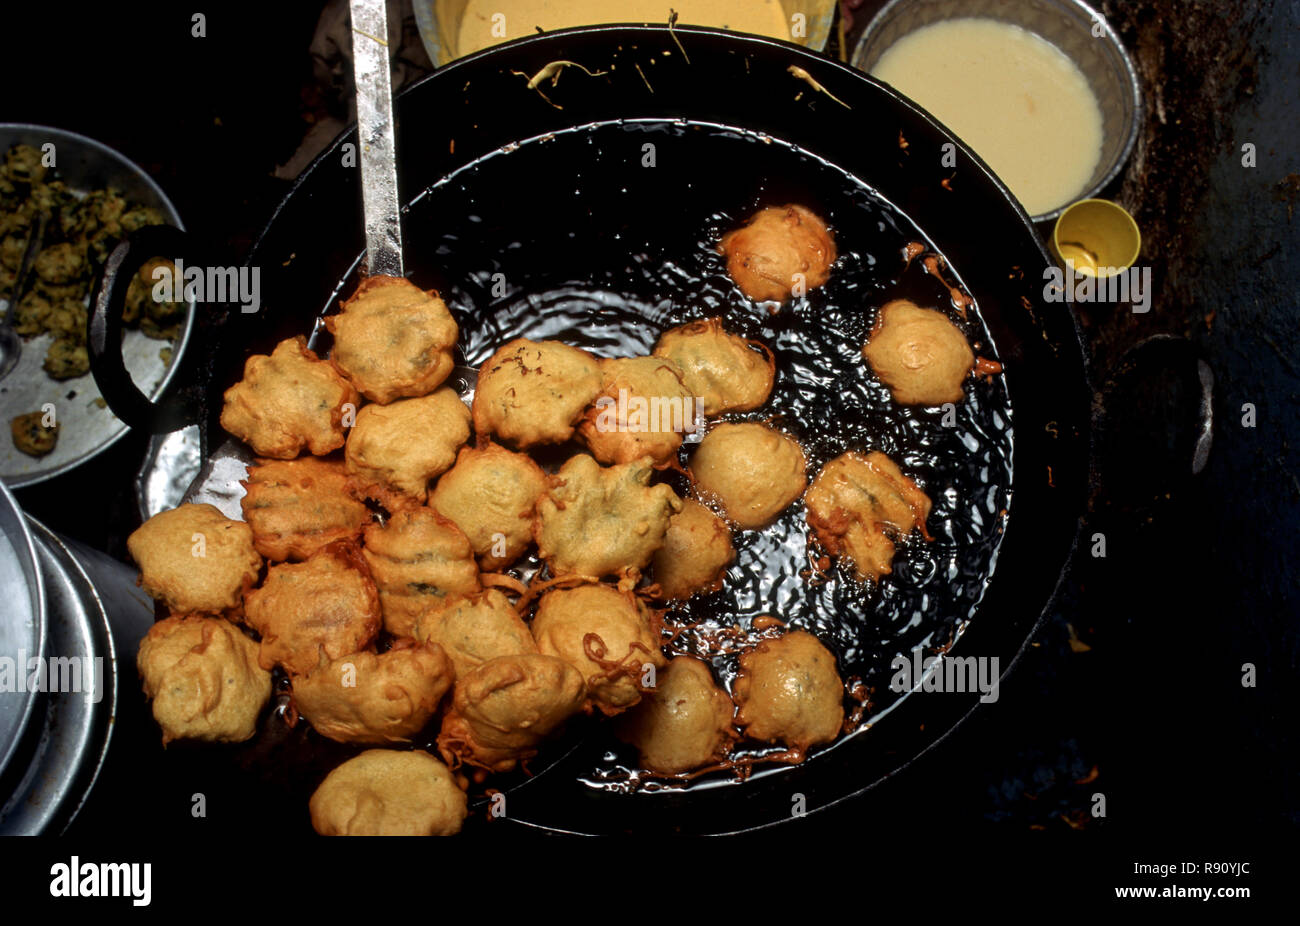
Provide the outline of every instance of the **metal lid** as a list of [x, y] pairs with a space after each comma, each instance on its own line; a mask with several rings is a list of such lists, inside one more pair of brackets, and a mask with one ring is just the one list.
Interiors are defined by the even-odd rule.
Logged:
[[45, 654], [44, 588], [33, 541], [19, 506], [8, 490], [0, 483], [0, 775], [4, 772], [18, 746], [32, 713], [36, 696], [28, 684], [28, 664], [31, 659], [42, 660]]

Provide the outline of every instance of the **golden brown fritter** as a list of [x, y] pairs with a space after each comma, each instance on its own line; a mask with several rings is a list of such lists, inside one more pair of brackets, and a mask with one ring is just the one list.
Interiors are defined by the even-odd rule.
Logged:
[[66, 238], [86, 238], [95, 249], [99, 258], [103, 260], [105, 248], [123, 233], [119, 222], [126, 211], [127, 204], [117, 191], [110, 188], [92, 191], [73, 208], [65, 208], [60, 215], [60, 226]]
[[704, 415], [711, 417], [730, 411], [747, 411], [758, 407], [768, 400], [775, 377], [775, 360], [771, 351], [759, 342], [745, 339], [724, 329], [720, 318], [710, 318], [689, 323], [662, 333], [654, 349], [654, 355], [672, 360], [682, 372], [683, 381], [692, 395], [698, 398]]
[[0, 243], [0, 267], [16, 270], [20, 267], [27, 249], [27, 241], [24, 234], [13, 234], [5, 237]]
[[245, 520], [252, 529], [256, 548], [269, 561], [304, 560], [328, 544], [340, 540], [359, 539], [363, 525], [370, 522], [371, 516], [366, 506], [349, 494], [347, 477], [342, 462], [308, 457], [287, 461], [262, 460], [248, 470], [248, 479], [242, 483], [246, 491], [241, 503]]
[[538, 465], [527, 455], [510, 451], [496, 444], [488, 443], [476, 448], [462, 448], [453, 467], [440, 478], [429, 497], [428, 505], [456, 523], [467, 536], [484, 572], [498, 570], [515, 561], [532, 544], [535, 504], [547, 487], [546, 476]]
[[451, 765], [466, 764], [490, 771], [507, 772], [535, 754], [541, 741], [582, 708], [587, 696], [582, 674], [562, 658], [537, 654], [495, 657], [456, 680], [451, 708], [445, 713], [437, 749]]
[[771, 743], [779, 742], [799, 751], [836, 739], [841, 731], [844, 717], [843, 703], [844, 691], [833, 654], [812, 634], [797, 629], [774, 640], [765, 640], [756, 649], [740, 656], [740, 672], [734, 684], [734, 697], [739, 709], [735, 720], [750, 738]]
[[174, 262], [161, 258], [152, 258], [144, 263], [130, 282], [124, 302], [123, 321], [129, 324], [149, 315], [170, 316], [184, 310], [185, 306], [183, 302], [158, 301], [154, 300], [154, 290], [157, 284], [162, 278], [155, 279], [153, 274], [156, 269], [167, 268], [175, 279], [176, 269]]
[[80, 302], [87, 294], [91, 282], [88, 278], [65, 284], [55, 284], [47, 282], [38, 278], [33, 282], [33, 290], [51, 302], [56, 303], [68, 300]]
[[85, 375], [89, 370], [89, 360], [86, 346], [75, 338], [67, 337], [59, 337], [49, 345], [42, 368], [55, 380], [65, 380]]
[[29, 290], [19, 301], [15, 312], [14, 329], [17, 334], [27, 337], [40, 334], [46, 330], [46, 326], [55, 306], [46, 298], [33, 290]]
[[683, 382], [681, 372], [670, 359], [659, 357], [601, 359], [602, 391], [579, 424], [578, 433], [596, 459], [605, 464], [628, 463], [649, 455], [659, 467], [674, 459], [685, 432], [693, 429], [695, 420], [694, 398]]
[[668, 663], [662, 653], [656, 617], [633, 592], [621, 592], [607, 585], [596, 584], [548, 591], [541, 598], [530, 628], [541, 653], [563, 658], [583, 674], [592, 704], [608, 716], [620, 713], [640, 701], [642, 685], [649, 681], [647, 667], [661, 668]]
[[467, 797], [445, 764], [425, 752], [370, 749], [332, 770], [311, 797], [309, 807], [313, 826], [317, 833], [327, 836], [449, 836], [458, 833], [468, 812]]
[[172, 612], [218, 612], [239, 607], [247, 588], [256, 582], [262, 561], [254, 546], [253, 533], [247, 524], [227, 518], [215, 507], [207, 504], [186, 504], [153, 516], [132, 533], [127, 541], [129, 552], [141, 570], [141, 586], [151, 597], [162, 600]]
[[257, 455], [278, 459], [293, 459], [305, 448], [315, 455], [323, 455], [342, 446], [345, 440], [343, 421], [347, 405], [354, 414], [361, 401], [356, 389], [327, 362], [320, 361], [301, 336], [281, 341], [270, 355], [252, 355], [246, 361], [243, 379], [226, 391], [220, 421], [225, 430], [250, 445]]
[[850, 451], [828, 462], [813, 480], [805, 499], [807, 521], [828, 553], [849, 557], [860, 580], [875, 580], [891, 572], [895, 538], [904, 537], [917, 527], [926, 537], [925, 521], [930, 512], [931, 502], [924, 492], [883, 453], [877, 451], [864, 455]]
[[697, 593], [717, 590], [722, 584], [727, 568], [736, 558], [731, 531], [725, 522], [695, 500], [685, 499], [681, 510], [671, 518], [663, 547], [655, 553], [652, 562], [652, 575], [660, 598], [667, 600], [685, 600]]
[[599, 395], [602, 380], [597, 360], [586, 352], [557, 341], [536, 342], [525, 339], [514, 339], [501, 348], [480, 367], [473, 407], [474, 428], [480, 434], [494, 434], [521, 449], [548, 443], [562, 443], [570, 438], [585, 409]]
[[806, 461], [798, 441], [763, 424], [744, 422], [718, 424], [707, 433], [690, 461], [690, 471], [695, 487], [704, 500], [718, 504], [728, 519], [743, 529], [757, 529], [767, 526], [801, 495], [806, 485]]
[[385, 525], [371, 524], [364, 529], [364, 555], [379, 591], [385, 628], [395, 636], [412, 636], [416, 617], [427, 608], [438, 606], [449, 597], [473, 594], [479, 590], [478, 571], [469, 541], [455, 524], [428, 507], [398, 510]]
[[367, 405], [359, 412], [346, 444], [347, 470], [360, 494], [382, 501], [389, 508], [422, 503], [427, 499], [428, 482], [450, 468], [456, 459], [456, 451], [468, 439], [470, 411], [451, 388], [442, 388], [430, 395], [396, 401], [388, 405]]
[[365, 279], [350, 299], [342, 302], [340, 314], [326, 317], [326, 326], [335, 338], [330, 360], [369, 399], [384, 405], [399, 397], [424, 396], [445, 382], [454, 365], [452, 353], [458, 336], [458, 327], [436, 291], [423, 291], [403, 278], [376, 276]]
[[256, 731], [257, 719], [271, 695], [271, 674], [258, 665], [258, 644], [225, 619], [188, 615], [170, 617], [153, 625], [141, 642], [137, 654], [137, 666], [146, 697], [152, 700], [152, 711], [163, 732], [164, 745], [176, 738], [223, 742], [240, 742], [250, 739]]
[[618, 735], [639, 749], [641, 767], [663, 774], [679, 774], [722, 760], [738, 737], [732, 725], [734, 705], [729, 695], [715, 683], [708, 666], [698, 658], [677, 655], [658, 676], [656, 687], [619, 722]]
[[46, 284], [57, 286], [64, 286], [75, 283], [90, 276], [91, 271], [84, 249], [71, 242], [65, 242], [46, 247], [39, 252], [32, 263], [32, 269], [37, 279]]
[[59, 340], [67, 340], [78, 346], [84, 346], [86, 341], [87, 325], [87, 307], [78, 299], [56, 299], [44, 321], [45, 329]]
[[359, 652], [336, 659], [293, 681], [293, 705], [320, 735], [341, 742], [378, 744], [407, 742], [428, 724], [454, 679], [452, 663], [440, 645], [433, 643], [415, 645], [400, 641], [385, 653]]
[[27, 184], [38, 184], [46, 177], [47, 168], [43, 159], [44, 155], [41, 149], [29, 144], [15, 144], [6, 152], [3, 172], [9, 180]]
[[503, 593], [495, 589], [488, 589], [479, 594], [449, 599], [443, 604], [421, 612], [414, 623], [413, 635], [417, 641], [438, 643], [451, 659], [457, 677], [461, 677], [485, 662], [498, 656], [538, 653], [537, 645], [528, 627]]
[[825, 224], [819, 217], [802, 205], [767, 207], [753, 216], [745, 226], [727, 233], [721, 239], [718, 250], [725, 256], [728, 273], [743, 293], [753, 300], [785, 302], [795, 289], [805, 293], [824, 284], [829, 278], [830, 269], [837, 256], [834, 240]]
[[974, 355], [964, 335], [943, 312], [919, 307], [907, 300], [890, 301], [881, 310], [863, 352], [875, 375], [889, 387], [894, 400], [905, 405], [937, 405], [960, 402], [966, 397], [962, 385], [975, 364]]
[[375, 640], [381, 625], [379, 597], [364, 560], [353, 543], [344, 541], [328, 545], [300, 564], [281, 564], [270, 567], [263, 585], [246, 596], [245, 620], [262, 638], [259, 660], [264, 669], [279, 664], [291, 675], [306, 675], [323, 663], [358, 652]]
[[47, 428], [45, 423], [46, 415], [42, 410], [15, 416], [11, 421], [11, 433], [15, 447], [22, 452], [33, 457], [41, 457], [51, 452], [56, 445], [60, 426], [53, 420]]
[[568, 460], [556, 475], [549, 478], [549, 490], [538, 500], [535, 532], [539, 553], [555, 576], [574, 574], [598, 578], [643, 569], [663, 543], [671, 515], [681, 509], [681, 502], [668, 485], [648, 485], [653, 471], [651, 458], [604, 468], [588, 455], [578, 454]]

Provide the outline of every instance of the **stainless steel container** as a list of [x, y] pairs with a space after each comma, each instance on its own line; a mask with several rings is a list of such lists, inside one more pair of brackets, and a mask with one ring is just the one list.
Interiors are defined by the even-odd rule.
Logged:
[[[891, 0], [871, 19], [860, 38], [851, 60], [854, 67], [869, 73], [885, 51], [906, 34], [933, 23], [963, 17], [989, 18], [1020, 26], [1053, 44], [1076, 63], [1089, 83], [1101, 109], [1103, 142], [1100, 160], [1086, 186], [1075, 200], [1094, 198], [1122, 171], [1140, 133], [1143, 111], [1140, 87], [1135, 69], [1124, 46], [1103, 15], [1081, 0]], [[1031, 217], [1035, 223], [1054, 220], [1069, 203], [1063, 203], [1056, 209]]]
[[19, 506], [9, 491], [0, 484], [0, 591], [5, 605], [0, 612], [0, 783], [4, 780], [6, 770], [20, 746], [36, 706], [37, 696], [27, 683], [29, 660], [43, 660], [46, 654], [45, 594], [35, 544]]
[[0, 783], [0, 835], [51, 835], [63, 832], [83, 805], [99, 773], [108, 750], [115, 719], [118, 692], [116, 650], [105, 606], [95, 587], [66, 543], [38, 522], [30, 521], [46, 594], [45, 622], [48, 632], [47, 687], [59, 688], [38, 694], [33, 715], [9, 769]]
[[[118, 653], [132, 655], [153, 620], [154, 606], [136, 583], [134, 569], [54, 533], [35, 520], [25, 519], [9, 492], [0, 485], [0, 586], [7, 606], [0, 613], [0, 724], [0, 835], [58, 834], [66, 830], [83, 806], [105, 762], [115, 726], [120, 684]], [[17, 675], [5, 671], [12, 664], [23, 677], [22, 691], [15, 690]]]

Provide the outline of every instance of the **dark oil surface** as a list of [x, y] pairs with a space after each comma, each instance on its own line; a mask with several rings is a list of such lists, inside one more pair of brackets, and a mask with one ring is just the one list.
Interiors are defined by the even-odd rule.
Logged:
[[[668, 610], [668, 626], [690, 625], [669, 645], [668, 654], [691, 653], [707, 660], [729, 691], [754, 617], [769, 614], [814, 633], [835, 653], [843, 679], [861, 678], [872, 691], [866, 727], [900, 697], [888, 689], [893, 654], [947, 645], [973, 615], [992, 572], [1011, 491], [1012, 435], [1008, 394], [1001, 375], [971, 379], [953, 427], [942, 425], [943, 409], [899, 406], [872, 374], [860, 352], [881, 304], [898, 297], [946, 310], [983, 358], [998, 359], [975, 303], [964, 320], [955, 312], [948, 290], [915, 260], [905, 267], [904, 245], [915, 240], [934, 250], [907, 217], [853, 177], [787, 143], [709, 124], [635, 122], [590, 126], [526, 143], [478, 161], [416, 197], [404, 215], [406, 266], [414, 283], [438, 289], [460, 323], [460, 363], [475, 368], [510, 338], [558, 339], [605, 357], [647, 354], [663, 330], [693, 319], [721, 315], [728, 330], [764, 342], [777, 355], [774, 393], [762, 408], [730, 419], [769, 421], [802, 442], [810, 479], [825, 462], [847, 450], [884, 452], [931, 497], [930, 544], [915, 538], [899, 545], [892, 575], [870, 588], [836, 565], [818, 577], [801, 501], [765, 530], [735, 532], [736, 559], [721, 590]], [[719, 236], [763, 206], [799, 202], [827, 219], [841, 253], [827, 285], [779, 309], [752, 303], [734, 287], [715, 248]], [[581, 722], [530, 765], [534, 774], [573, 748], [574, 737], [597, 738], [588, 785], [613, 790], [648, 787], [635, 771], [636, 753], [617, 741], [607, 725]], [[692, 788], [733, 780], [719, 772], [693, 781]], [[580, 448], [576, 446], [547, 452], [552, 466]], [[522, 777], [494, 777], [488, 785], [505, 791]], [[534, 558], [513, 571], [526, 578], [539, 567]], [[672, 473], [663, 476], [683, 495], [686, 481]], [[961, 288], [959, 268], [949, 268], [944, 277]], [[339, 293], [351, 293], [356, 274], [340, 283]], [[686, 443], [683, 464], [695, 445]]]

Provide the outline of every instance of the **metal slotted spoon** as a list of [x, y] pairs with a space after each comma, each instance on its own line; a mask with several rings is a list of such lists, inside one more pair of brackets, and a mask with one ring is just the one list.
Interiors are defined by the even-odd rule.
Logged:
[[402, 243], [398, 194], [392, 92], [388, 45], [388, 29], [385, 0], [350, 0], [355, 90], [366, 245], [367, 268], [370, 275], [403, 276]]
[[[395, 134], [388, 43], [388, 27], [385, 0], [351, 0], [355, 92], [366, 248], [366, 268], [369, 275], [403, 277], [402, 243], [395, 149]], [[228, 516], [243, 520], [240, 498], [243, 494], [242, 484], [253, 456], [241, 442], [228, 438], [204, 465], [198, 477], [182, 501], [212, 504]]]

